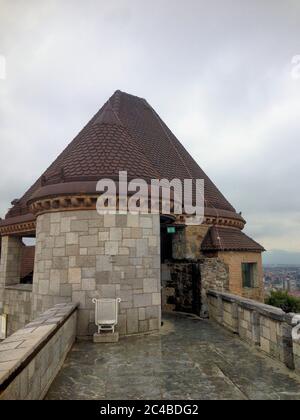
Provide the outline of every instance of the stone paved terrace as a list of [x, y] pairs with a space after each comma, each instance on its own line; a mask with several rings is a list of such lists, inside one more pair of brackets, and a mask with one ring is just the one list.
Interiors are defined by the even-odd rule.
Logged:
[[49, 390], [46, 399], [190, 399], [249, 399], [300, 400], [300, 378], [279, 363], [250, 347], [235, 336], [213, 322], [186, 315], [175, 314], [165, 316], [162, 331], [151, 335], [123, 338], [116, 344], [94, 344], [90, 342], [80, 342], [75, 344], [62, 369]]

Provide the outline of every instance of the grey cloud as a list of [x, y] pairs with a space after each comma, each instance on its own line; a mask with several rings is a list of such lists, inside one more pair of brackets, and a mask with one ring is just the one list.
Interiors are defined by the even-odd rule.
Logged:
[[[146, 97], [199, 163], [238, 210], [242, 210], [248, 222], [247, 231], [267, 243], [268, 248], [291, 249], [289, 235], [293, 237], [292, 246], [296, 251], [300, 249], [296, 238], [299, 232], [299, 219], [297, 215], [300, 207], [299, 182], [300, 82], [290, 79], [290, 64], [292, 56], [300, 53], [299, 1], [295, 0], [242, 1], [238, 0], [185, 1], [157, 0], [151, 2], [132, 0], [108, 2], [101, 0], [74, 0], [16, 1], [0, 0], [0, 54], [7, 56], [7, 81], [0, 81], [0, 140], [1, 144], [0, 193], [0, 211], [3, 216], [12, 199], [21, 195], [64, 148], [110, 95], [117, 89]], [[279, 221], [283, 219], [290, 221], [286, 224]]]

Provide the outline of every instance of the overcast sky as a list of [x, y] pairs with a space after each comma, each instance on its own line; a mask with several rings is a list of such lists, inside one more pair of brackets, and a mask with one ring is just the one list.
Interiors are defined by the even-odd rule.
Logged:
[[238, 211], [242, 211], [248, 222], [246, 231], [270, 250], [282, 250], [295, 253], [300, 252], [300, 78], [293, 77], [292, 57], [300, 55], [300, 0], [151, 0], [0, 0], [0, 54], [6, 58], [6, 80], [0, 80], [0, 213], [3, 217], [12, 199], [19, 198], [74, 137], [82, 127], [115, 90], [119, 89], [146, 98]]

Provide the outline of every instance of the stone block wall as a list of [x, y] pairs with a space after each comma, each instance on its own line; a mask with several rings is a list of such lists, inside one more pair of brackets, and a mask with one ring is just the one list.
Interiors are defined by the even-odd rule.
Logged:
[[173, 258], [179, 260], [185, 260], [183, 259], [192, 260], [197, 260], [202, 257], [201, 250], [201, 244], [210, 226], [203, 224], [201, 225], [188, 225], [183, 229], [179, 229], [173, 237]]
[[212, 295], [208, 290], [207, 297], [207, 301], [209, 313], [209, 317], [214, 320], [221, 324], [223, 323], [223, 300], [217, 298], [217, 295]]
[[235, 332], [238, 327], [238, 310], [237, 305], [233, 302], [227, 301], [223, 301], [223, 323], [226, 328], [234, 332]]
[[172, 254], [173, 258], [177, 260], [181, 260], [186, 258], [186, 236], [185, 229], [177, 229], [176, 233], [172, 235]]
[[[224, 262], [228, 266], [229, 274], [229, 287], [230, 293], [245, 297], [246, 298], [256, 300], [261, 302], [265, 301], [264, 300], [263, 273], [261, 253], [249, 252], [232, 252], [228, 251], [224, 252], [218, 252], [218, 258]], [[253, 288], [243, 288], [242, 275], [242, 263], [253, 263], [257, 264], [255, 284]]]
[[5, 286], [19, 283], [20, 277], [20, 272], [21, 254], [23, 245], [21, 238], [16, 237], [6, 236], [1, 238], [2, 239], [1, 248], [0, 273], [0, 313], [2, 313], [4, 308], [4, 302]]
[[25, 245], [23, 245], [22, 238], [11, 236], [6, 236], [2, 238], [2, 247], [0, 269], [0, 287], [14, 284], [19, 283], [20, 279], [21, 258], [22, 254], [22, 250]]
[[200, 316], [201, 302], [201, 280], [199, 263], [193, 262], [174, 261], [174, 262], [162, 264], [161, 268], [162, 284], [162, 309], [165, 311], [177, 311], [190, 313], [194, 313]]
[[76, 334], [77, 305], [67, 304], [62, 304], [54, 307], [44, 313], [32, 322], [16, 332], [8, 338], [0, 343], [0, 400], [34, 400], [43, 399], [47, 392], [52, 382], [61, 368], [66, 356], [74, 342]]
[[165, 311], [178, 311], [195, 313], [204, 317], [208, 316], [208, 306], [206, 293], [209, 289], [221, 291], [229, 291], [229, 273], [228, 266], [221, 260], [217, 258], [204, 258], [194, 262], [190, 261], [176, 260], [161, 265], [162, 289], [162, 309]]
[[101, 216], [94, 210], [82, 211], [59, 212], [40, 215], [37, 219], [35, 267], [33, 285], [33, 314], [38, 314], [58, 303], [65, 302], [80, 302], [78, 317], [78, 335], [82, 337], [92, 335], [95, 331], [93, 298], [121, 298], [118, 329], [121, 334], [132, 334], [158, 330], [161, 322], [160, 265], [160, 215], [107, 215]]
[[201, 270], [201, 282], [202, 286], [201, 293], [201, 303], [202, 301], [201, 315], [204, 317], [208, 315], [208, 307], [207, 298], [206, 294], [208, 290], [216, 290], [222, 292], [229, 291], [229, 269], [227, 265], [221, 259], [215, 258], [206, 258], [201, 260], [200, 268]]
[[280, 309], [234, 295], [210, 290], [207, 294], [208, 298], [209, 310], [210, 317], [228, 329], [238, 334], [242, 339], [255, 346], [271, 357], [283, 363], [289, 368], [294, 369], [297, 363], [297, 348], [293, 351], [293, 344], [292, 333], [293, 327], [291, 314], [286, 314]]
[[31, 293], [32, 285], [19, 285], [15, 286], [6, 287], [4, 291], [4, 300], [3, 313], [7, 314], [7, 334], [8, 336], [19, 329], [24, 327], [31, 319], [31, 313], [32, 291]]
[[4, 313], [7, 314], [7, 334], [9, 335], [26, 324], [31, 318], [31, 285], [20, 285], [20, 273], [22, 252], [25, 246], [22, 241], [22, 237], [7, 236], [2, 238], [1, 258], [0, 267], [0, 313]]
[[260, 319], [258, 313], [252, 310], [238, 306], [238, 325], [236, 330], [239, 334], [242, 339], [250, 344], [258, 345], [259, 347], [261, 341], [260, 330]]
[[197, 259], [201, 258], [202, 254], [201, 253], [201, 244], [208, 231], [210, 227], [211, 226], [207, 225], [203, 224], [204, 225], [187, 225], [185, 230], [186, 240], [186, 258], [189, 259]]
[[162, 304], [162, 311], [169, 312], [175, 311], [176, 309], [176, 286], [172, 280], [171, 273], [171, 268], [170, 264], [166, 263], [162, 264], [161, 265], [161, 279], [162, 287], [161, 291], [162, 297], [161, 296]]

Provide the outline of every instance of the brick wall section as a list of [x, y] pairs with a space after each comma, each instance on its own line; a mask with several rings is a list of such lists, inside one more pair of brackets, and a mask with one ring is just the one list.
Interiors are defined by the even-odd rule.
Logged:
[[32, 298], [31, 285], [20, 285], [18, 286], [11, 286], [10, 288], [6, 288], [4, 292], [4, 303], [3, 312], [8, 315], [7, 320], [7, 334], [8, 336], [19, 329], [24, 327], [31, 319], [31, 302]]
[[77, 305], [67, 304], [61, 304], [43, 313], [40, 317], [16, 332], [8, 338], [0, 343], [0, 400], [35, 400], [42, 399], [46, 394], [52, 382], [61, 368], [66, 356], [75, 340], [76, 331]]
[[[230, 293], [263, 302], [264, 298], [263, 278], [262, 257], [260, 253], [250, 252], [232, 252], [229, 251], [225, 252], [219, 252], [218, 257], [228, 266], [229, 270], [229, 287]], [[256, 283], [254, 288], [243, 288], [242, 277], [242, 263], [257, 263]]]
[[294, 369], [295, 365], [295, 354], [297, 357], [297, 348], [294, 355], [293, 346], [292, 331], [293, 327], [292, 322], [292, 314], [286, 314], [280, 309], [234, 295], [210, 290], [207, 294], [208, 298], [210, 317], [225, 327], [238, 334], [241, 338], [250, 344], [256, 346], [263, 352], [285, 364], [289, 368]]
[[38, 314], [58, 303], [65, 302], [80, 302], [78, 318], [78, 336], [91, 336], [95, 331], [93, 298], [121, 298], [118, 329], [121, 334], [132, 334], [158, 330], [160, 326], [161, 311], [160, 278], [160, 215], [108, 215], [100, 216], [95, 210], [85, 211], [59, 212], [41, 215], [37, 219], [35, 268], [33, 286], [33, 313]]

